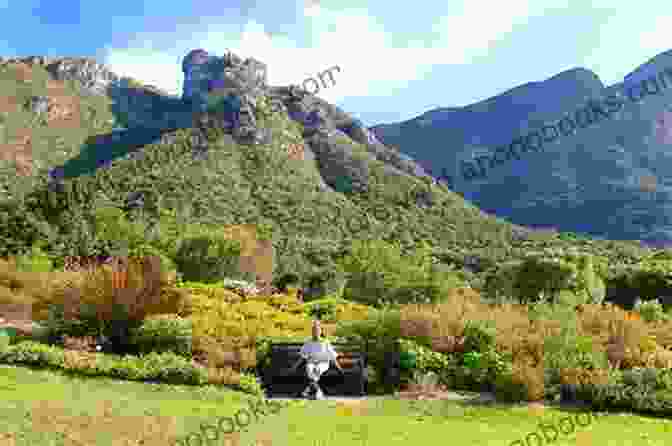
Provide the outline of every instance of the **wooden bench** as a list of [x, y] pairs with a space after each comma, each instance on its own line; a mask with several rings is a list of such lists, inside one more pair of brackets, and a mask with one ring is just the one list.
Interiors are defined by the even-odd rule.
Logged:
[[[319, 384], [326, 396], [335, 395], [362, 396], [366, 394], [366, 389], [368, 380], [366, 354], [360, 351], [358, 346], [343, 344], [331, 344], [339, 355], [337, 360], [345, 373], [341, 374], [333, 365], [321, 376]], [[269, 396], [282, 394], [295, 396], [303, 391], [308, 383], [304, 368], [300, 366], [292, 373], [291, 368], [300, 358], [300, 353], [303, 343], [273, 343], [270, 350], [270, 364], [263, 372], [262, 382]]]

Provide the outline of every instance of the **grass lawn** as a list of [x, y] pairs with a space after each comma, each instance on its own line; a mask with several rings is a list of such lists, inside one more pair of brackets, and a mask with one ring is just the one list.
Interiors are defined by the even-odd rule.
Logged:
[[[167, 446], [175, 444], [174, 439], [199, 430], [200, 423], [216, 423], [217, 417], [234, 415], [238, 409], [247, 408], [251, 396], [228, 390], [140, 383], [107, 379], [74, 378], [54, 372], [0, 365], [0, 445], [54, 446], [59, 445], [120, 445]], [[415, 444], [490, 445], [508, 446], [536, 430], [540, 420], [558, 426], [558, 420], [572, 413], [567, 410], [549, 409], [542, 410], [518, 406], [475, 406], [456, 401], [417, 401], [382, 398], [373, 398], [367, 401], [340, 402], [332, 401], [298, 401], [249, 425], [237, 441], [211, 441], [202, 445], [262, 445], [266, 446], [405, 445], [412, 440]], [[661, 446], [672, 441], [672, 421], [627, 414], [600, 415], [584, 428], [577, 426], [574, 434], [560, 434], [553, 445], [639, 445]], [[530, 445], [545, 444], [530, 437]], [[587, 417], [580, 417], [585, 426]]]

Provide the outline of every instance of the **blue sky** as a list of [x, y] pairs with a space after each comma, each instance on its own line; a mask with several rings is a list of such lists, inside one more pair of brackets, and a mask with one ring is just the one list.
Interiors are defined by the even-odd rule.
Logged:
[[621, 81], [624, 75], [661, 52], [672, 49], [669, 20], [672, 15], [672, 2], [624, 2], [600, 0], [521, 0], [483, 1], [416, 0], [411, 2], [328, 0], [273, 0], [225, 1], [123, 0], [107, 1], [37, 0], [0, 0], [0, 56], [95, 56], [121, 75], [129, 75], [178, 95], [182, 80], [180, 60], [189, 50], [200, 47], [218, 56], [230, 49], [244, 57], [252, 56], [268, 64], [269, 82], [273, 85], [300, 84], [303, 80], [337, 64], [342, 72], [335, 73], [336, 85], [320, 91], [318, 95], [362, 119], [368, 125], [409, 119], [435, 107], [462, 106], [488, 98], [527, 82], [546, 79], [564, 70], [580, 66], [593, 70], [607, 84]]

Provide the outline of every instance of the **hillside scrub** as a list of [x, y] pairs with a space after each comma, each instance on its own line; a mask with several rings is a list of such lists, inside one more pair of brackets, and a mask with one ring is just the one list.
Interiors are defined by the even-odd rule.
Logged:
[[409, 256], [404, 256], [399, 246], [381, 241], [372, 241], [362, 242], [358, 241], [353, 244], [350, 254], [342, 261], [342, 267], [348, 278], [343, 294], [344, 298], [372, 305], [379, 305], [388, 302], [403, 304], [425, 301], [435, 302], [443, 297], [449, 289], [465, 285], [456, 272], [450, 273], [437, 271], [432, 263], [431, 252], [428, 246], [421, 247]]
[[570, 291], [564, 295], [574, 295], [574, 305], [585, 303], [602, 303], [606, 293], [606, 284], [603, 278], [606, 270], [603, 264], [594, 267], [594, 261], [592, 256], [580, 256], [564, 255], [549, 259], [545, 256], [529, 255], [521, 261], [509, 262], [491, 270], [486, 279], [485, 291], [491, 299], [498, 301], [501, 296], [513, 299], [520, 303], [531, 303], [546, 299], [551, 302], [557, 302], [561, 291]]
[[[332, 271], [355, 240], [377, 239], [400, 244], [404, 256], [427, 242], [435, 259], [464, 271], [473, 287], [481, 288], [486, 270], [501, 262], [519, 260], [532, 252], [575, 249], [616, 264], [632, 265], [656, 251], [644, 248], [637, 242], [594, 240], [574, 234], [530, 230], [486, 214], [450, 190], [423, 177], [402, 174], [399, 165], [390, 161], [395, 150], [380, 145], [357, 142], [341, 131], [332, 143], [310, 132], [302, 121], [292, 118], [293, 99], [262, 88], [253, 108], [259, 130], [269, 130], [271, 138], [258, 145], [241, 144], [217, 127], [210, 127], [206, 160], [193, 155], [201, 145], [201, 130], [192, 119], [168, 119], [167, 108], [184, 109], [178, 100], [140, 91], [134, 81], [108, 92], [112, 97], [85, 94], [76, 81], [55, 80], [45, 65], [34, 63], [7, 65], [0, 76], [6, 90], [16, 92], [16, 104], [25, 104], [34, 96], [63, 96], [75, 101], [75, 126], [60, 128], [57, 122], [46, 123], [26, 107], [17, 107], [3, 122], [9, 135], [26, 131], [31, 140], [32, 174], [18, 179], [12, 168], [0, 166], [0, 206], [0, 258], [29, 253], [35, 243], [43, 241], [46, 252], [53, 257], [104, 255], [106, 251], [126, 248], [100, 239], [94, 228], [98, 208], [113, 207], [126, 209], [130, 195], [145, 195], [141, 206], [129, 210], [132, 220], [153, 231], [160, 220], [172, 219], [174, 225], [267, 225], [273, 228], [273, 242], [277, 255], [276, 275], [296, 273], [305, 287], [316, 276]], [[324, 184], [326, 179], [347, 168], [349, 152], [356, 152], [356, 164], [367, 173], [365, 182], [356, 188], [348, 175], [336, 175], [344, 181], [342, 193]], [[330, 121], [356, 121], [347, 113], [310, 95], [301, 102], [330, 116]], [[299, 143], [318, 152], [321, 145], [329, 146], [328, 155], [294, 159], [287, 154], [286, 146]], [[120, 142], [110, 137], [113, 126], [126, 123], [133, 114], [134, 126]], [[158, 249], [171, 257], [176, 245], [166, 239]], [[155, 120], [148, 115], [159, 115], [166, 120], [161, 128]], [[114, 251], [116, 255], [145, 255]]]
[[[577, 239], [565, 240], [557, 235], [522, 231], [500, 219], [485, 215], [445, 189], [410, 178], [393, 179], [386, 176], [379, 161], [372, 161], [372, 173], [367, 190], [361, 193], [345, 194], [318, 190], [314, 168], [298, 165], [271, 146], [249, 147], [239, 146], [222, 137], [213, 143], [207, 163], [196, 160], [191, 155], [191, 137], [188, 129], [174, 132], [173, 144], [151, 144], [143, 147], [143, 159], [120, 159], [90, 175], [67, 178], [52, 187], [40, 177], [24, 195], [2, 202], [0, 216], [0, 257], [29, 252], [35, 242], [42, 240], [47, 251], [55, 257], [96, 255], [117, 247], [97, 238], [94, 227], [97, 209], [110, 206], [123, 209], [130, 194], [143, 193], [145, 197], [143, 208], [128, 211], [132, 219], [150, 229], [169, 219], [178, 224], [214, 226], [236, 224], [269, 225], [273, 230], [273, 244], [277, 253], [276, 273], [297, 272], [304, 283], [317, 273], [331, 269], [355, 240], [377, 239], [400, 245], [404, 255], [427, 242], [434, 257], [474, 275], [470, 280], [476, 287], [483, 271], [472, 272], [468, 265], [473, 261], [485, 266], [512, 259], [519, 259], [533, 251], [573, 248], [617, 263], [634, 264], [651, 251], [632, 243]], [[166, 241], [162, 250], [175, 248]], [[432, 206], [418, 205], [428, 200]]]

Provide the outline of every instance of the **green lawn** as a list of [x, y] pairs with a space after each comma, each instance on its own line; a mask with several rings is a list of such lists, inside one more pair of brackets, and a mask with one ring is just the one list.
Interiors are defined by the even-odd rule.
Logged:
[[[233, 416], [239, 408], [247, 408], [250, 396], [235, 391], [98, 379], [73, 378], [59, 373], [2, 365], [0, 371], [0, 445], [119, 445], [168, 446], [174, 444], [174, 439], [199, 430], [200, 423], [215, 423], [218, 416]], [[474, 406], [454, 401], [412, 401], [389, 398], [373, 398], [347, 407], [334, 401], [293, 402], [274, 415], [270, 414], [251, 424], [240, 438], [240, 445], [262, 444], [266, 446], [379, 445], [407, 445], [409, 440], [419, 445], [431, 444], [452, 445], [495, 445], [508, 446], [536, 430], [538, 421], [555, 423], [572, 412], [546, 408], [542, 415], [522, 406]], [[625, 414], [599, 415], [585, 428], [577, 427], [574, 434], [560, 435], [554, 445], [651, 445], [671, 444], [672, 436], [672, 421]], [[226, 441], [220, 439], [203, 445], [226, 445]], [[530, 437], [531, 445], [549, 443], [537, 443]]]

